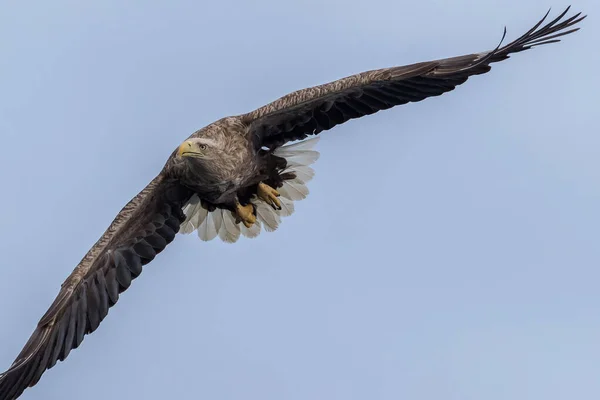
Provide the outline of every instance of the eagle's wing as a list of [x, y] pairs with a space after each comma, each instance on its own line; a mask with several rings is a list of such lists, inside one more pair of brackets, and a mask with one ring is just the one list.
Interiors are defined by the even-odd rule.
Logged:
[[325, 84], [293, 92], [249, 113], [240, 116], [243, 122], [249, 126], [249, 134], [256, 148], [265, 147], [274, 148], [282, 145], [289, 141], [299, 140], [332, 128], [351, 119], [360, 117], [409, 102], [415, 102], [450, 91], [467, 80], [470, 76], [486, 73], [491, 69], [490, 64], [509, 58], [510, 54], [529, 49], [535, 46], [560, 41], [556, 38], [578, 30], [579, 28], [567, 29], [586, 18], [579, 13], [563, 20], [570, 7], [553, 20], [542, 27], [549, 12], [530, 30], [514, 41], [502, 47], [486, 52], [364, 72]]
[[0, 375], [0, 400], [14, 400], [28, 387], [35, 385], [45, 371], [66, 358], [71, 350], [78, 347], [86, 334], [95, 331], [112, 306], [117, 302], [120, 293], [126, 290], [142, 270], [142, 266], [148, 263], [172, 241], [185, 217], [182, 212], [182, 207], [192, 194], [177, 183], [166, 179], [161, 173], [122, 209], [108, 229], [64, 282], [57, 297], [39, 323], [23, 349], [9, 369]]

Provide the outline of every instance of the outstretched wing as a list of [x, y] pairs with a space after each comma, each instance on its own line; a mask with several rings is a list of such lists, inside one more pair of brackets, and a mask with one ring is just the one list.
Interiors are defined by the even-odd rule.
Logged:
[[532, 28], [516, 40], [506, 45], [487, 52], [364, 72], [322, 85], [293, 92], [247, 114], [240, 116], [243, 122], [249, 126], [249, 132], [256, 148], [264, 147], [274, 148], [282, 145], [289, 141], [304, 139], [309, 135], [314, 135], [354, 118], [358, 118], [399, 105], [418, 101], [450, 91], [467, 80], [469, 76], [487, 73], [491, 68], [489, 64], [507, 59], [510, 54], [529, 49], [536, 46], [560, 41], [558, 37], [577, 31], [579, 28], [568, 29], [585, 18], [578, 13], [563, 20], [570, 6], [555, 19], [543, 26], [549, 12]]
[[14, 400], [27, 388], [35, 385], [45, 371], [66, 358], [71, 350], [77, 348], [87, 334], [96, 330], [108, 311], [118, 300], [120, 295], [142, 271], [142, 266], [148, 263], [172, 241], [185, 217], [181, 209], [192, 194], [177, 183], [167, 180], [162, 174], [157, 177], [123, 208], [105, 233], [82, 260], [62, 285], [58, 295], [9, 369], [0, 375], [0, 400]]

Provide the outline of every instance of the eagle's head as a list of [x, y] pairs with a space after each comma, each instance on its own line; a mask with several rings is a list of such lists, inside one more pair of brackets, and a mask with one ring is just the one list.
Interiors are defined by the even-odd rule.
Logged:
[[180, 145], [177, 151], [176, 156], [181, 159], [193, 163], [198, 163], [203, 161], [201, 160], [215, 160], [220, 152], [220, 147], [215, 140], [207, 138], [193, 138], [185, 141]]
[[220, 181], [220, 174], [224, 167], [224, 161], [226, 158], [222, 144], [213, 138], [205, 138], [194, 138], [184, 141], [176, 150], [173, 162], [178, 177], [187, 183], [194, 183], [198, 184], [203, 183], [212, 183]]

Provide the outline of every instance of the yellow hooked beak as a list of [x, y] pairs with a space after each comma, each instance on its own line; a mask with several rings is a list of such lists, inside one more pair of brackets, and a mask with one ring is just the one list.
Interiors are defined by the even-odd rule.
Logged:
[[182, 157], [194, 157], [198, 158], [203, 156], [203, 151], [206, 146], [200, 144], [194, 141], [188, 140], [182, 143], [179, 147], [177, 152], [177, 156]]

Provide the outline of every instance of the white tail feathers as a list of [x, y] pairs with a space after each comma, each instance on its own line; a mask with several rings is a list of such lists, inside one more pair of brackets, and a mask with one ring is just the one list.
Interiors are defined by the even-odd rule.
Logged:
[[279, 199], [281, 206], [281, 210], [279, 210], [279, 214], [283, 217], [291, 216], [295, 210], [293, 201], [289, 199], [284, 197], [280, 197]]
[[[236, 224], [235, 217], [229, 210], [225, 210], [221, 209], [222, 215], [222, 223], [221, 227], [219, 231], [219, 237], [225, 242], [234, 243], [239, 239], [241, 232], [240, 224]], [[215, 212], [219, 212], [216, 209]]]
[[[201, 206], [200, 199], [195, 194], [188, 202], [183, 209], [184, 214], [186, 215], [186, 219], [184, 221], [180, 226], [180, 233], [187, 234], [191, 233], [199, 226], [206, 216], [207, 211]], [[202, 216], [199, 214], [205, 214]]]
[[282, 197], [284, 197], [294, 201], [302, 200], [308, 196], [309, 192], [308, 188], [304, 182], [296, 178], [294, 179], [284, 181], [283, 186], [278, 190]]
[[242, 224], [240, 225], [241, 231], [244, 236], [248, 238], [254, 238], [258, 236], [260, 234], [261, 230], [261, 224], [258, 220], [249, 228]]
[[294, 171], [293, 171], [297, 178], [304, 182], [305, 183], [309, 181], [313, 178], [315, 173], [313, 169], [309, 166], [297, 166], [299, 167], [294, 167]]
[[256, 209], [257, 221], [250, 228], [246, 228], [242, 223], [236, 223], [235, 215], [228, 210], [218, 209], [210, 212], [202, 206], [200, 199], [197, 195], [193, 195], [186, 205], [183, 210], [186, 217], [180, 228], [180, 233], [189, 234], [196, 230], [199, 238], [204, 241], [209, 241], [217, 237], [228, 243], [235, 243], [241, 235], [250, 238], [258, 237], [262, 228], [269, 232], [275, 231], [281, 223], [281, 218], [292, 215], [294, 211], [294, 201], [298, 201], [307, 197], [309, 193], [306, 183], [314, 177], [314, 170], [310, 167], [319, 157], [319, 152], [312, 150], [320, 137], [316, 137], [276, 149], [272, 154], [287, 159], [287, 166], [285, 172], [290, 172], [296, 174], [296, 178], [284, 181], [283, 186], [278, 189], [280, 195], [281, 210], [276, 210], [255, 195], [250, 199]]

